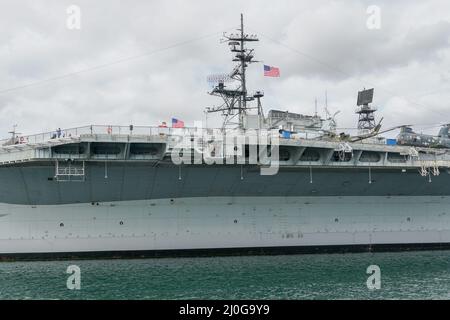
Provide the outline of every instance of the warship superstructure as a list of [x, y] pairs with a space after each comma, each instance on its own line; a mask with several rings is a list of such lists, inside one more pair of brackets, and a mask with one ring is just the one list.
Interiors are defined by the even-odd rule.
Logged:
[[361, 90], [358, 105], [360, 133], [355, 136], [337, 132], [333, 116], [327, 119], [271, 109], [265, 116], [261, 102], [263, 91], [249, 93], [246, 84], [246, 69], [254, 60], [254, 51], [246, 45], [258, 40], [256, 36], [245, 34], [242, 18], [239, 33], [223, 35], [238, 63], [229, 76], [236, 85], [219, 81], [210, 93], [223, 99], [221, 106], [208, 108], [207, 112], [221, 112], [225, 117], [221, 128], [189, 128], [93, 125], [28, 136], [17, 135], [13, 130], [11, 138], [0, 141], [0, 257], [5, 259], [25, 257], [128, 256], [203, 254], [227, 254], [233, 252], [263, 253], [386, 250], [417, 248], [444, 248], [450, 245], [450, 148], [408, 143], [389, 143], [379, 136], [381, 124], [375, 122], [371, 90]]

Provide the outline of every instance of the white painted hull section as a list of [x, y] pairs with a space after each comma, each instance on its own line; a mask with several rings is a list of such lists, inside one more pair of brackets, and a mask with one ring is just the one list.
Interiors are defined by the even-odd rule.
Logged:
[[37, 206], [0, 204], [0, 254], [31, 253], [119, 251], [267, 247], [387, 244], [450, 243], [450, 197], [378, 197], [217, 197], [127, 201], [93, 204], [43, 205]]

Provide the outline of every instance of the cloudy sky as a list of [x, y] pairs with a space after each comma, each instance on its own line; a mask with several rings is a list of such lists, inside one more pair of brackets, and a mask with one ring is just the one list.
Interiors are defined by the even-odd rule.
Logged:
[[[220, 43], [222, 31], [234, 31], [239, 25], [239, 13], [244, 13], [248, 32], [258, 34], [261, 41], [255, 46], [257, 59], [263, 62], [252, 65], [248, 75], [249, 90], [259, 89], [265, 92], [264, 108], [311, 114], [314, 110], [314, 99], [318, 99], [320, 113], [323, 109], [325, 91], [329, 92], [329, 106], [332, 111], [341, 111], [337, 118], [339, 128], [356, 127], [357, 117], [354, 113], [357, 91], [363, 88], [375, 87], [374, 103], [379, 109], [377, 117], [384, 117], [384, 127], [416, 123], [418, 131], [436, 131], [439, 123], [450, 122], [450, 2], [446, 0], [414, 0], [378, 1], [353, 0], [294, 1], [252, 0], [242, 1], [180, 0], [144, 1], [94, 0], [48, 1], [1, 0], [0, 8], [0, 137], [5, 137], [13, 124], [18, 124], [20, 132], [28, 134], [90, 124], [155, 125], [160, 121], [176, 117], [185, 121], [187, 125], [204, 118], [203, 109], [221, 102], [207, 94], [209, 87], [206, 79], [209, 74], [229, 72], [233, 65], [227, 46]], [[66, 22], [72, 17], [66, 11], [73, 4], [81, 9], [81, 29], [69, 29]], [[262, 63], [280, 67], [281, 78], [263, 78]], [[372, 4], [380, 8], [380, 28], [369, 28], [373, 11], [367, 11]]]

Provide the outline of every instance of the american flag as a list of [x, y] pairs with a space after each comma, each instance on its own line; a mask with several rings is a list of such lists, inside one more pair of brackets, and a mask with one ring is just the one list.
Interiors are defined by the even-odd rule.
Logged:
[[280, 73], [279, 68], [273, 67], [266, 65], [264, 65], [264, 76], [273, 77], [280, 77]]
[[184, 122], [175, 118], [172, 118], [172, 127], [175, 128], [183, 128], [184, 126]]

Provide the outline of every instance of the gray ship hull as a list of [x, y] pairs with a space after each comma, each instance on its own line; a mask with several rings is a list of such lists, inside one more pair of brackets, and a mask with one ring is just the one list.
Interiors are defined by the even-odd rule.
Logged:
[[323, 248], [337, 247], [370, 249], [379, 246], [407, 247], [416, 244], [440, 247], [450, 244], [450, 175], [445, 172], [431, 179], [421, 176], [414, 170], [387, 169], [371, 170], [369, 183], [368, 170], [363, 168], [348, 169], [328, 168], [282, 168], [276, 176], [261, 176], [257, 167], [239, 166], [188, 166], [129, 163], [88, 163], [85, 182], [52, 182], [54, 167], [44, 163], [0, 168], [0, 256], [7, 257], [16, 255], [104, 253], [112, 252], [116, 255], [128, 252], [172, 252], [187, 250], [207, 250], [212, 251], [259, 248], [313, 248], [316, 252]]
[[371, 168], [293, 167], [281, 167], [276, 175], [261, 175], [259, 166], [239, 165], [186, 165], [180, 166], [150, 162], [131, 162], [90, 162], [86, 164], [86, 175], [83, 182], [56, 182], [54, 178], [55, 166], [50, 162], [17, 164], [10, 166], [0, 167], [0, 203], [31, 205], [55, 205], [81, 203], [160, 199], [215, 197], [340, 197], [348, 196], [359, 197], [379, 196], [383, 197], [402, 196], [418, 197], [427, 196], [450, 196], [450, 172], [446, 170], [437, 176], [427, 177], [420, 176], [416, 169], [386, 168]]

